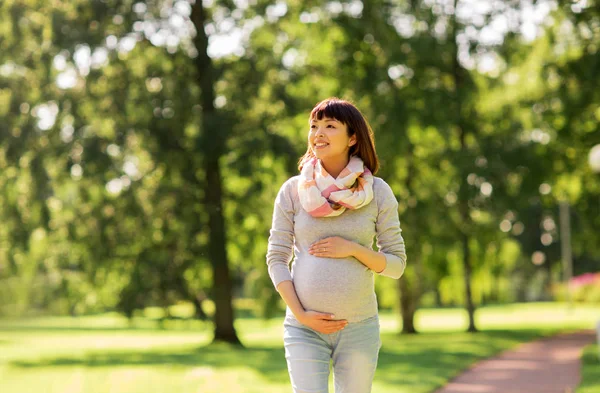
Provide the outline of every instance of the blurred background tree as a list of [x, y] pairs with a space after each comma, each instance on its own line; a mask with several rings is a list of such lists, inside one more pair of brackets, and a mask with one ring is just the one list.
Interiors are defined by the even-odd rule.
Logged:
[[376, 279], [381, 308], [400, 308], [404, 333], [415, 333], [414, 316], [418, 307], [463, 305], [469, 313], [469, 331], [475, 331], [475, 306], [487, 303], [564, 299], [558, 203], [569, 202], [574, 275], [600, 270], [600, 176], [590, 170], [586, 156], [598, 138], [600, 10], [596, 1], [469, 1], [465, 0], [284, 2], [249, 1], [123, 0], [43, 2], [38, 0], [8, 0], [0, 5], [0, 214], [0, 315], [45, 313], [79, 315], [116, 309], [129, 317], [149, 306], [163, 308], [165, 318], [173, 317], [171, 305], [190, 304], [194, 317], [215, 320], [215, 340], [239, 342], [234, 327], [234, 311], [243, 313], [242, 300], [251, 298], [249, 310], [265, 317], [281, 312], [281, 303], [266, 273], [265, 255], [274, 198], [284, 180], [297, 172], [296, 163], [305, 148], [309, 109], [322, 98], [337, 96], [353, 100], [368, 118], [374, 130], [384, 178], [396, 193], [409, 256], [408, 270], [397, 288], [394, 280]]

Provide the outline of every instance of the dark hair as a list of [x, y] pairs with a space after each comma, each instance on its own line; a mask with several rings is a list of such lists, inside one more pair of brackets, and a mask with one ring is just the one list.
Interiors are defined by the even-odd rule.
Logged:
[[[333, 97], [320, 101], [310, 112], [309, 122], [316, 118], [320, 120], [325, 117], [334, 119], [346, 125], [348, 132], [348, 137], [356, 135], [356, 143], [350, 147], [349, 156], [357, 156], [362, 159], [366, 167], [374, 174], [379, 170], [379, 161], [376, 153], [373, 132], [367, 121], [360, 111], [350, 102]], [[309, 143], [306, 153], [300, 158], [298, 167], [301, 171], [304, 163], [315, 156]]]

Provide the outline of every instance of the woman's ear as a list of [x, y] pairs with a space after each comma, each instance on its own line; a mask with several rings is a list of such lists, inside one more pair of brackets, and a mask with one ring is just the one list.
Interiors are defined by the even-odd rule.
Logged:
[[356, 139], [356, 133], [354, 136], [353, 134], [350, 138], [348, 146], [350, 147], [356, 144], [357, 143]]

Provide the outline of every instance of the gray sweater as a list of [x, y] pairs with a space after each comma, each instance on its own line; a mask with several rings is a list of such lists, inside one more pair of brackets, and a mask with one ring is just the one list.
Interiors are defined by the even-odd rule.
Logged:
[[[350, 322], [356, 322], [377, 315], [377, 301], [374, 289], [374, 273], [354, 257], [338, 258], [326, 258], [313, 256], [307, 252], [311, 244], [321, 239], [333, 236], [338, 236], [370, 248], [373, 244], [373, 238], [376, 237], [378, 249], [386, 256], [386, 268], [378, 274], [398, 279], [402, 275], [406, 264], [406, 257], [404, 241], [402, 237], [398, 214], [398, 204], [390, 187], [385, 181], [378, 177], [374, 178], [374, 200], [366, 206], [357, 210], [347, 210], [339, 216], [315, 218], [308, 214], [300, 204], [297, 188], [299, 175], [291, 178], [283, 184], [276, 198], [266, 260], [270, 277], [276, 287], [281, 281], [292, 280], [299, 299], [305, 309], [335, 314], [335, 319], [346, 319]], [[288, 265], [294, 255], [291, 271]], [[287, 312], [288, 317], [293, 317], [289, 308]]]

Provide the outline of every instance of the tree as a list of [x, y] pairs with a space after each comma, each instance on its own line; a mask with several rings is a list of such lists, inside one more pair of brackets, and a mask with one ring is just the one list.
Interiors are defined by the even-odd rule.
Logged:
[[232, 289], [226, 250], [226, 231], [223, 213], [223, 197], [222, 174], [219, 161], [224, 152], [225, 143], [230, 126], [224, 122], [215, 109], [214, 83], [216, 74], [208, 53], [208, 37], [205, 32], [205, 24], [208, 17], [201, 1], [196, 1], [192, 7], [191, 18], [196, 31], [194, 42], [198, 55], [195, 60], [197, 76], [197, 82], [201, 91], [200, 101], [202, 110], [202, 137], [199, 141], [199, 149], [204, 157], [203, 166], [205, 177], [204, 202], [208, 215], [209, 241], [208, 252], [213, 270], [213, 286], [212, 291], [216, 306], [214, 319], [215, 323], [214, 340], [239, 343], [233, 324], [234, 319], [232, 303]]

